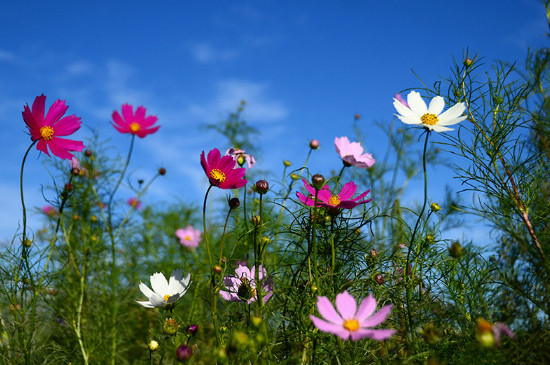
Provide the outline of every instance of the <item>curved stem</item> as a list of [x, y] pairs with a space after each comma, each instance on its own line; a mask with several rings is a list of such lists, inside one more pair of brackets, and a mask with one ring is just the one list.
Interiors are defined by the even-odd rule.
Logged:
[[232, 210], [232, 208], [230, 207], [228, 212], [226, 218], [222, 235], [221, 240], [220, 246], [219, 263], [218, 263], [221, 267], [222, 262], [223, 250], [225, 235], [227, 225], [230, 214]]
[[26, 259], [27, 254], [26, 235], [27, 222], [26, 209], [24, 199], [23, 180], [23, 176], [24, 166], [27, 156], [31, 149], [38, 141], [38, 140], [33, 141], [25, 153], [22, 161], [20, 175], [20, 194], [22, 207], [23, 217], [23, 221], [22, 244], [22, 260]]
[[111, 207], [112, 201], [116, 192], [121, 184], [122, 181], [124, 177], [129, 164], [133, 149], [133, 147], [135, 139], [135, 135], [133, 134], [132, 134], [130, 146], [126, 161], [124, 167], [122, 171], [119, 179], [109, 198], [108, 205], [107, 204], [108, 212], [108, 227], [112, 232], [112, 214]]
[[206, 210], [207, 198], [211, 189], [214, 186], [211, 184], [207, 190], [204, 200], [203, 205], [203, 224], [204, 238], [207, 251], [208, 259], [209, 259], [210, 269], [212, 269], [212, 260], [210, 250], [208, 237], [206, 223]]

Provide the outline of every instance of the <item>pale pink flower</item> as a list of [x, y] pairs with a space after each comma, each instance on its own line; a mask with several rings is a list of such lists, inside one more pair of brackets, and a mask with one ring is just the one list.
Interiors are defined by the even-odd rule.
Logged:
[[392, 305], [387, 305], [383, 307], [375, 313], [376, 305], [376, 301], [372, 294], [364, 298], [358, 308], [355, 298], [346, 291], [335, 296], [336, 310], [328, 298], [324, 296], [317, 296], [317, 308], [323, 319], [310, 314], [310, 318], [315, 326], [321, 331], [334, 334], [345, 340], [350, 339], [355, 341], [367, 337], [379, 341], [389, 338], [396, 332], [392, 329], [372, 329], [376, 326], [385, 321], [391, 310]]
[[244, 162], [246, 162], [248, 166], [248, 168], [252, 168], [255, 164], [256, 163], [255, 159], [252, 155], [248, 154], [247, 155], [245, 150], [237, 149], [233, 148], [228, 149], [225, 154], [227, 156], [231, 156], [236, 162], [238, 166], [238, 167], [242, 167], [244, 164]]
[[197, 247], [201, 239], [201, 231], [193, 228], [195, 227], [188, 225], [185, 229], [181, 228], [177, 229], [175, 233], [179, 240], [182, 245], [189, 248]]
[[375, 161], [371, 154], [367, 153], [363, 153], [364, 151], [362, 146], [357, 142], [350, 142], [348, 138], [344, 136], [340, 138], [336, 137], [334, 142], [337, 153], [340, 155], [345, 164], [349, 166], [355, 166], [361, 168], [368, 168], [374, 165]]
[[[249, 304], [257, 300], [258, 296], [257, 289], [257, 285], [255, 279], [255, 265], [250, 270], [247, 266], [240, 263], [233, 276], [226, 276], [224, 279], [224, 284], [227, 290], [221, 290], [219, 292], [223, 299], [234, 302], [240, 302], [245, 301]], [[258, 275], [263, 293], [263, 299], [264, 303], [267, 302], [272, 295], [272, 284], [271, 277], [266, 279], [266, 270], [260, 264]]]

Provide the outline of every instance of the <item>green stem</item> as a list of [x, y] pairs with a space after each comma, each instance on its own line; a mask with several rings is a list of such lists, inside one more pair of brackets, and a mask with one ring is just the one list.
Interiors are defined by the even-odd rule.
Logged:
[[221, 268], [223, 253], [224, 240], [225, 238], [226, 229], [232, 208], [230, 207], [228, 212], [226, 218], [222, 235], [221, 240], [220, 246], [219, 263], [218, 263]]
[[22, 261], [25, 259], [28, 253], [28, 248], [26, 244], [26, 236], [27, 220], [26, 209], [24, 200], [23, 179], [24, 166], [27, 156], [31, 149], [38, 141], [38, 140], [33, 141], [25, 153], [22, 161], [20, 175], [20, 194], [22, 207], [23, 219], [22, 245]]
[[207, 231], [206, 220], [206, 212], [207, 198], [211, 189], [214, 186], [211, 184], [207, 190], [204, 200], [203, 205], [203, 227], [205, 244], [209, 261], [210, 269], [212, 270], [213, 261], [212, 260], [211, 256], [209, 243]]
[[120, 177], [111, 194], [107, 205], [108, 213], [108, 227], [112, 232], [112, 215], [111, 206], [114, 196], [116, 192], [120, 186], [124, 177], [129, 164], [133, 149], [133, 147], [135, 139], [135, 135], [133, 134], [132, 133], [130, 146], [126, 161], [123, 169], [120, 175]]

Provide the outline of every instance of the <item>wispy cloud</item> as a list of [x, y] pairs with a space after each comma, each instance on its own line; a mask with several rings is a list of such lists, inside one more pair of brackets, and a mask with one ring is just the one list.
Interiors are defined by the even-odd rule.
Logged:
[[203, 42], [192, 45], [190, 50], [193, 57], [197, 62], [202, 63], [210, 63], [230, 61], [236, 59], [238, 55], [238, 51], [234, 49], [215, 49], [212, 45]]

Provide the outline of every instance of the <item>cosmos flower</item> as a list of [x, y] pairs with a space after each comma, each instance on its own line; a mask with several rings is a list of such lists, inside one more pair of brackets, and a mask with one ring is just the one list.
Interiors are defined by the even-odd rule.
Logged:
[[405, 107], [409, 108], [409, 106], [407, 102], [402, 96], [400, 93], [396, 93], [394, 96], [394, 100], [395, 99], [405, 106]]
[[58, 213], [58, 209], [50, 205], [45, 205], [47, 206], [43, 206], [42, 209], [43, 213], [47, 215], [49, 217], [53, 217], [57, 215]]
[[[333, 196], [327, 184], [317, 192], [317, 206], [322, 206], [331, 209], [351, 209], [361, 204], [365, 204], [372, 199], [361, 200], [371, 191], [369, 189], [355, 198], [352, 198], [357, 190], [357, 185], [351, 181], [345, 184], [344, 184], [339, 194]], [[315, 188], [310, 185], [305, 179], [302, 179], [305, 187], [309, 194], [308, 196], [298, 192], [296, 194], [300, 201], [305, 205], [310, 206], [314, 206]]]
[[148, 299], [147, 301], [138, 301], [136, 302], [147, 308], [168, 307], [173, 306], [177, 300], [183, 296], [187, 291], [190, 285], [190, 274], [188, 273], [184, 279], [182, 270], [173, 270], [168, 282], [162, 273], [155, 273], [150, 277], [151, 289], [147, 285], [140, 283], [139, 287], [141, 291]]
[[239, 149], [236, 149], [232, 147], [233, 148], [231, 148], [227, 150], [225, 155], [230, 156], [234, 159], [238, 166], [242, 167], [246, 161], [248, 168], [252, 168], [255, 164], [256, 163], [255, 159], [252, 155], [244, 153], [247, 151]]
[[44, 117], [46, 96], [43, 94], [36, 97], [32, 106], [32, 110], [26, 105], [22, 114], [24, 120], [30, 133], [32, 141], [38, 141], [36, 148], [41, 151], [50, 156], [48, 149], [56, 156], [62, 159], [69, 159], [74, 156], [68, 151], [82, 151], [85, 146], [81, 141], [59, 138], [61, 136], [67, 136], [72, 134], [79, 129], [81, 123], [80, 118], [73, 115], [63, 117], [68, 108], [64, 101], [57, 99], [51, 106]]
[[352, 142], [350, 143], [348, 138], [344, 136], [340, 138], [336, 137], [334, 142], [337, 153], [340, 155], [344, 163], [348, 166], [355, 166], [361, 168], [368, 168], [374, 165], [375, 161], [371, 154], [367, 153], [363, 153], [363, 147], [357, 142]]
[[193, 226], [189, 225], [184, 229], [180, 228], [176, 230], [175, 234], [178, 238], [181, 244], [186, 247], [191, 248], [198, 246], [201, 239], [201, 230], [196, 230]]
[[477, 326], [476, 337], [480, 344], [484, 347], [491, 347], [500, 345], [501, 336], [504, 334], [511, 338], [512, 338], [516, 335], [510, 329], [507, 325], [501, 322], [497, 322], [492, 325], [489, 321], [479, 318], [477, 321]]
[[323, 319], [310, 314], [310, 318], [315, 326], [321, 331], [334, 334], [345, 340], [350, 339], [355, 341], [367, 337], [379, 341], [389, 338], [396, 332], [392, 329], [372, 329], [376, 326], [385, 321], [391, 310], [392, 305], [387, 305], [383, 307], [375, 313], [376, 305], [376, 301], [372, 294], [362, 300], [358, 308], [355, 298], [346, 291], [335, 296], [336, 310], [327, 297], [321, 296], [317, 296], [317, 308]]
[[[245, 301], [249, 304], [257, 300], [257, 286], [255, 280], [255, 265], [250, 270], [246, 265], [246, 263], [240, 262], [236, 270], [234, 276], [226, 276], [224, 279], [224, 284], [227, 290], [221, 290], [219, 292], [223, 299], [234, 302], [240, 302]], [[263, 292], [263, 299], [264, 303], [267, 302], [272, 295], [271, 277], [266, 279], [266, 270], [260, 264], [259, 269], [258, 277], [261, 283]]]
[[247, 182], [244, 178], [246, 170], [245, 168], [235, 168], [235, 160], [230, 156], [222, 156], [218, 149], [215, 148], [208, 153], [207, 160], [205, 157], [205, 152], [201, 152], [201, 165], [209, 180], [212, 186], [216, 186], [222, 189], [236, 189], [244, 186]]
[[112, 113], [113, 122], [112, 125], [121, 133], [129, 133], [137, 136], [141, 138], [154, 133], [161, 127], [159, 126], [152, 127], [159, 119], [155, 116], [146, 116], [146, 108], [140, 105], [136, 110], [134, 114], [132, 105], [124, 104], [122, 107], [122, 117], [117, 110]]
[[127, 199], [127, 204], [136, 209], [140, 209], [142, 205], [141, 202], [141, 201], [134, 197]]
[[445, 101], [441, 96], [437, 96], [432, 99], [428, 108], [418, 92], [411, 91], [407, 97], [407, 102], [408, 106], [402, 103], [399, 99], [395, 98], [393, 104], [399, 114], [396, 115], [403, 123], [423, 126], [428, 129], [437, 132], [448, 131], [453, 129], [446, 126], [456, 124], [467, 118], [467, 116], [462, 115], [466, 108], [465, 103], [457, 103], [446, 111], [442, 113], [445, 105]]

